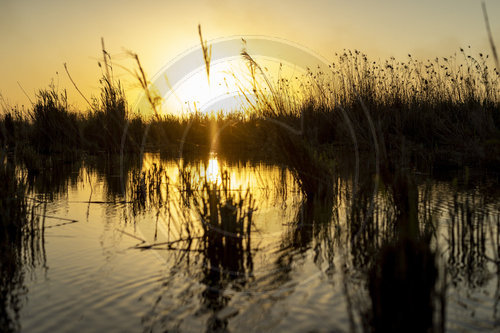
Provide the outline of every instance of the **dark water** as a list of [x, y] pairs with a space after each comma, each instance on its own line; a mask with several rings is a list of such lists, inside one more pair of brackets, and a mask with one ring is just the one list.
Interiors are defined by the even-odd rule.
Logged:
[[416, 331], [430, 329], [454, 332], [473, 331], [499, 331], [499, 259], [500, 193], [497, 176], [467, 170], [441, 176], [412, 173], [383, 178], [370, 173], [355, 175], [350, 170], [340, 171], [332, 184], [334, 197], [315, 201], [302, 195], [291, 172], [281, 166], [257, 162], [229, 162], [213, 157], [207, 160], [183, 161], [162, 159], [157, 155], [147, 155], [142, 162], [128, 158], [91, 158], [71, 163], [54, 162], [42, 174], [27, 173], [28, 191], [41, 227], [37, 235], [19, 249], [20, 254], [13, 264], [4, 257], [2, 265], [2, 323], [26, 332], [81, 332], [170, 331], [194, 332], [207, 331], [282, 331], [299, 332], [388, 331], [407, 326]]

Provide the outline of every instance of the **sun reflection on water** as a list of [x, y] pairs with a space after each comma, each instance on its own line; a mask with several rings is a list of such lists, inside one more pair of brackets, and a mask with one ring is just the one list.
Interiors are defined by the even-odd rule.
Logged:
[[217, 156], [211, 154], [210, 158], [208, 162], [208, 165], [205, 172], [206, 179], [211, 183], [216, 184], [221, 182], [221, 173]]

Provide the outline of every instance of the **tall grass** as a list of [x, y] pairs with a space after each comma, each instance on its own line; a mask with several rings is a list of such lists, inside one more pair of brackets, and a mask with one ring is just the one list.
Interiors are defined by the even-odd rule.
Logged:
[[[39, 92], [37, 100], [28, 116], [12, 117], [13, 111], [8, 111], [0, 120], [2, 146], [13, 149], [17, 142], [39, 153], [46, 154], [78, 150], [91, 153], [150, 150], [158, 150], [176, 154], [181, 146], [183, 151], [206, 154], [213, 145], [213, 128], [219, 128], [216, 146], [219, 154], [238, 153], [275, 159], [291, 167], [308, 195], [318, 192], [324, 183], [328, 187], [332, 157], [336, 149], [351, 151], [355, 148], [368, 152], [380, 147], [380, 158], [388, 160], [406, 154], [411, 161], [424, 160], [427, 165], [442, 165], [457, 166], [471, 164], [498, 166], [500, 162], [499, 70], [491, 67], [489, 57], [483, 54], [473, 57], [466, 48], [449, 57], [423, 61], [415, 59], [410, 55], [404, 60], [389, 59], [382, 61], [373, 61], [359, 51], [346, 51], [337, 55], [328, 73], [310, 72], [304, 80], [300, 98], [285, 79], [275, 84], [268, 80], [262, 85], [252, 84], [253, 90], [243, 94], [257, 94], [256, 102], [233, 114], [195, 114], [185, 117], [156, 114], [149, 119], [136, 115], [131, 115], [122, 85], [113, 75], [111, 58], [103, 46], [101, 93], [87, 113], [70, 113], [66, 93], [58, 93], [53, 86]], [[250, 65], [254, 81], [262, 74], [256, 62], [248, 54], [242, 53]], [[210, 50], [200, 35], [204, 48], [204, 61], [210, 66]], [[144, 86], [148, 89], [146, 76], [141, 70]], [[152, 102], [158, 107], [157, 98], [153, 96]]]
[[37, 96], [37, 100], [34, 106], [31, 114], [32, 122], [32, 136], [30, 142], [35, 149], [42, 153], [63, 153], [75, 148], [79, 148], [80, 138], [77, 121], [77, 114], [68, 112], [67, 95], [65, 90], [60, 94], [52, 83], [49, 88], [40, 90]]
[[[358, 51], [344, 51], [331, 65], [331, 73], [315, 74], [310, 72], [309, 98], [310, 112], [295, 115], [282, 107], [284, 98], [277, 90], [271, 101], [279, 101], [274, 109], [275, 118], [288, 120], [300, 128], [300, 120], [306, 137], [312, 144], [332, 143], [352, 147], [352, 131], [362, 149], [372, 149], [376, 143], [388, 153], [402, 150], [400, 143], [404, 138], [409, 148], [419, 148], [428, 152], [459, 152], [486, 158], [484, 149], [498, 149], [500, 118], [498, 110], [500, 86], [498, 70], [488, 67], [488, 56], [479, 53], [479, 58], [474, 58], [461, 49], [460, 53], [444, 58], [425, 61], [415, 60], [410, 54], [406, 61], [398, 61], [393, 58], [380, 62], [369, 60], [367, 56]], [[374, 123], [378, 142], [374, 142], [374, 138], [370, 129], [370, 120]], [[346, 115], [352, 126], [346, 124]], [[452, 161], [458, 164], [462, 161]]]

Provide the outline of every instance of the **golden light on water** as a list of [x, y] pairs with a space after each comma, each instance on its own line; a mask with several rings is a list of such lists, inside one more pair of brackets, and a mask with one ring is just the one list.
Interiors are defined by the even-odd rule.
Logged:
[[221, 172], [218, 161], [217, 157], [213, 155], [212, 154], [209, 160], [207, 168], [205, 172], [205, 175], [208, 181], [213, 184], [217, 184], [221, 182]]

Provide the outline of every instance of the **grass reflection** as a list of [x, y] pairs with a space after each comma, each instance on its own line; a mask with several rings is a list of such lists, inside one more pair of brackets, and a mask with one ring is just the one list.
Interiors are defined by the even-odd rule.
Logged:
[[[235, 305], [271, 291], [286, 289], [282, 300], [266, 299], [271, 305], [287, 301], [287, 297], [299, 289], [302, 277], [319, 273], [321, 283], [331, 283], [334, 289], [340, 286], [355, 330], [377, 331], [414, 330], [444, 331], [449, 302], [453, 303], [453, 293], [489, 292], [498, 277], [500, 224], [497, 183], [495, 177], [482, 180], [438, 179], [416, 174], [406, 169], [391, 169], [377, 176], [367, 168], [360, 173], [356, 184], [352, 168], [337, 164], [323, 185], [331, 186], [322, 197], [306, 195], [299, 190], [300, 183], [294, 176], [294, 170], [261, 162], [230, 161], [213, 155], [204, 159], [168, 160], [156, 155], [147, 155], [142, 163], [133, 160], [123, 165], [124, 177], [116, 177], [119, 163], [90, 158], [67, 165], [69, 171], [59, 172], [54, 200], [65, 197], [65, 191], [74, 190], [73, 182], [93, 182], [95, 203], [104, 204], [126, 218], [117, 223], [141, 242], [132, 250], [155, 251], [162, 261], [164, 286], [160, 288], [154, 308], [144, 318], [144, 327], [165, 330], [174, 328], [185, 318], [202, 321], [205, 331], [230, 330], [234, 318], [245, 315], [245, 306]], [[28, 249], [38, 249], [21, 241], [9, 242], [12, 253], [2, 259], [2, 272], [8, 282], [4, 290], [17, 290], [17, 281], [22, 281], [26, 263], [19, 254]], [[169, 314], [166, 310], [179, 303], [188, 304], [182, 315]], [[43, 186], [31, 186], [32, 191], [46, 191]], [[15, 195], [5, 188], [6, 199]], [[120, 189], [125, 179], [125, 197]], [[109, 201], [99, 201], [99, 196], [108, 197]], [[93, 208], [94, 200], [87, 205]], [[10, 318], [14, 326], [17, 320]]]
[[20, 313], [26, 299], [27, 290], [25, 278], [27, 272], [45, 261], [44, 242], [44, 219], [40, 218], [36, 212], [39, 203], [27, 198], [27, 184], [26, 175], [17, 169], [12, 159], [0, 151], [0, 278], [0, 329], [6, 332], [17, 331], [21, 328]]
[[[199, 312], [210, 314], [205, 326], [208, 331], [228, 329], [231, 317], [239, 311], [230, 308], [232, 291], [256, 288], [260, 290], [281, 288], [294, 283], [295, 275], [309, 258], [335, 283], [343, 280], [353, 317], [354, 328], [359, 324], [369, 331], [420, 330], [444, 331], [448, 284], [466, 277], [468, 291], [487, 283], [482, 277], [492, 278], [492, 263], [498, 255], [494, 236], [499, 228], [490, 217], [497, 216], [487, 205], [495, 201], [477, 193], [459, 192], [454, 195], [450, 187], [453, 182], [438, 183], [404, 169], [388, 171], [377, 179], [367, 170], [359, 176], [358, 186], [354, 188], [352, 169], [332, 171], [330, 196], [320, 197], [301, 195], [295, 205], [274, 207], [292, 213], [283, 217], [281, 231], [267, 240], [260, 232], [269, 221], [257, 212], [253, 214], [256, 205], [266, 205], [266, 200], [282, 201], [293, 197], [294, 185], [277, 186], [276, 180], [294, 179], [290, 171], [286, 177], [278, 170], [275, 176], [266, 175], [277, 194], [270, 196], [267, 189], [261, 189], [253, 183], [244, 189], [231, 187], [236, 182], [230, 177], [244, 169], [236, 165], [221, 167], [220, 160], [210, 159], [204, 164], [187, 164], [175, 173], [178, 177], [178, 183], [168, 182], [170, 201], [179, 208], [170, 210], [170, 219], [179, 221], [183, 231], [178, 232], [180, 242], [176, 243], [178, 267], [188, 265], [200, 274], [196, 281], [204, 286]], [[443, 206], [450, 221], [447, 228], [443, 228]], [[447, 260], [446, 264], [436, 259], [444, 255]], [[209, 176], [218, 174], [216, 182]]]

